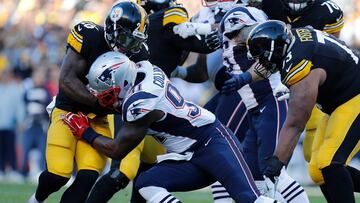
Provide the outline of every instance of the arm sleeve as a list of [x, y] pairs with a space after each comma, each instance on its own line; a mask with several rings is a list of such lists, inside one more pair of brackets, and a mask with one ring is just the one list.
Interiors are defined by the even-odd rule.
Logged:
[[159, 97], [151, 93], [142, 91], [141, 92], [137, 92], [132, 95], [126, 99], [123, 105], [123, 120], [126, 122], [132, 122], [137, 120], [143, 117], [147, 114], [155, 109], [155, 107], [159, 101]]
[[182, 50], [195, 52], [199, 53], [203, 53], [205, 54], [210, 53], [214, 50], [209, 49], [205, 42], [204, 37], [201, 37], [204, 39], [199, 40], [197, 37], [193, 36], [184, 39], [178, 35], [173, 32], [173, 28], [174, 26], [188, 21], [188, 14], [185, 8], [180, 6], [176, 6], [164, 12], [163, 22], [163, 26], [164, 38], [166, 40], [173, 45], [182, 49]]
[[330, 4], [326, 6], [326, 12], [328, 12], [328, 17], [324, 17], [325, 23], [325, 27], [324, 25], [323, 31], [328, 33], [331, 34], [335, 33], [340, 32], [344, 25], [344, 22], [343, 13], [339, 6], [337, 6], [334, 2], [328, 1], [324, 3], [326, 3]]
[[295, 60], [289, 60], [291, 61], [285, 63], [284, 66], [283, 71], [285, 71], [284, 76], [282, 79], [282, 83], [289, 87], [290, 86], [298, 82], [307, 76], [310, 72], [313, 65], [312, 61], [311, 60], [303, 59], [302, 60], [298, 59], [293, 59]]
[[70, 31], [67, 38], [67, 48], [70, 48], [85, 58], [87, 57], [90, 51], [91, 47], [89, 44], [91, 39], [94, 38], [94, 32], [98, 32], [99, 30], [96, 24], [93, 23], [88, 21], [84, 21], [75, 25]]

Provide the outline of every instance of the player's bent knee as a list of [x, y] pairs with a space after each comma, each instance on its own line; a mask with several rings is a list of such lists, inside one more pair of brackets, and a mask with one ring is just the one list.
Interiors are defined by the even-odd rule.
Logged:
[[309, 164], [308, 169], [309, 174], [314, 183], [318, 185], [322, 185], [324, 182], [323, 176], [321, 170], [316, 166], [312, 164]]
[[129, 180], [126, 175], [119, 171], [120, 170], [114, 169], [110, 171], [100, 179], [103, 179], [103, 184], [108, 184], [113, 186], [116, 191], [118, 191], [124, 188], [128, 185], [129, 181]]
[[36, 193], [36, 199], [42, 201], [46, 199], [52, 193], [57, 191], [68, 182], [69, 178], [63, 177], [56, 174], [54, 174], [46, 170], [40, 174], [39, 179], [38, 187]]

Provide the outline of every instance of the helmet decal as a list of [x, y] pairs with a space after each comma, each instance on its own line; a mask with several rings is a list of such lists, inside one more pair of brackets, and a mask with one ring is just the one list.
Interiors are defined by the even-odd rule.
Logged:
[[104, 83], [109, 86], [111, 86], [113, 83], [113, 78], [112, 76], [114, 71], [120, 67], [120, 65], [124, 63], [125, 62], [121, 62], [121, 63], [114, 64], [114, 65], [106, 69], [97, 77], [99, 81]]
[[120, 7], [116, 7], [113, 9], [112, 10], [110, 14], [110, 19], [114, 22], [115, 22], [121, 18], [123, 14], [123, 9]]

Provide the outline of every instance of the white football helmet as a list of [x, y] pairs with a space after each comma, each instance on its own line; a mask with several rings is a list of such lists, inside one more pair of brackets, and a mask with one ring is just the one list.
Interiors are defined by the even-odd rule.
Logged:
[[86, 77], [89, 83], [87, 87], [88, 87], [89, 91], [93, 94], [99, 99], [99, 103], [103, 106], [111, 107], [116, 101], [123, 100], [129, 90], [134, 84], [136, 77], [137, 72], [135, 63], [129, 60], [127, 56], [119, 52], [110, 51], [103, 54], [98, 57], [93, 63], [90, 68], [89, 72]]

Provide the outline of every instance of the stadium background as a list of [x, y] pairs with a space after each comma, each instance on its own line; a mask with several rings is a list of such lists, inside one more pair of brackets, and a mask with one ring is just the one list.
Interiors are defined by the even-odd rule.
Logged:
[[[40, 80], [51, 95], [56, 95], [60, 64], [65, 51], [66, 39], [70, 27], [81, 20], [89, 20], [99, 24], [103, 24], [103, 20], [114, 1], [110, 0], [95, 1], [85, 0], [0, 0], [0, 202], [24, 202], [30, 195], [34, 191], [37, 177], [43, 166], [39, 163], [42, 157], [41, 142], [45, 138], [34, 134], [33, 136], [37, 142], [30, 152], [29, 161], [24, 162], [24, 146], [29, 144], [29, 139], [24, 139], [24, 131], [30, 127], [26, 109], [31, 108], [24, 103], [23, 98], [24, 93], [31, 87], [34, 80]], [[354, 48], [360, 49], [360, 0], [334, 0], [345, 12], [345, 24], [340, 37]], [[215, 91], [211, 83], [191, 84], [175, 79], [174, 81], [185, 97], [203, 105]], [[318, 202], [325, 201], [319, 196], [319, 191], [311, 187], [311, 182], [306, 173], [306, 166], [301, 153], [302, 148], [298, 147], [294, 154], [289, 170], [296, 179], [309, 186], [310, 194], [314, 195], [311, 201]], [[194, 192], [189, 194], [182, 194], [180, 198], [185, 202], [210, 202], [210, 194], [206, 192]], [[188, 9], [190, 16], [194, 15], [201, 7], [201, 0], [177, 0]], [[119, 193], [112, 202], [123, 202], [129, 198], [130, 191], [126, 190]], [[9, 128], [15, 132], [15, 137], [1, 134], [1, 130]], [[60, 191], [50, 198], [49, 202], [57, 202], [61, 193]], [[354, 160], [353, 165], [360, 166], [359, 161]], [[11, 98], [10, 102], [2, 98]], [[191, 59], [186, 63], [192, 63]], [[31, 74], [37, 72], [43, 74]]]

